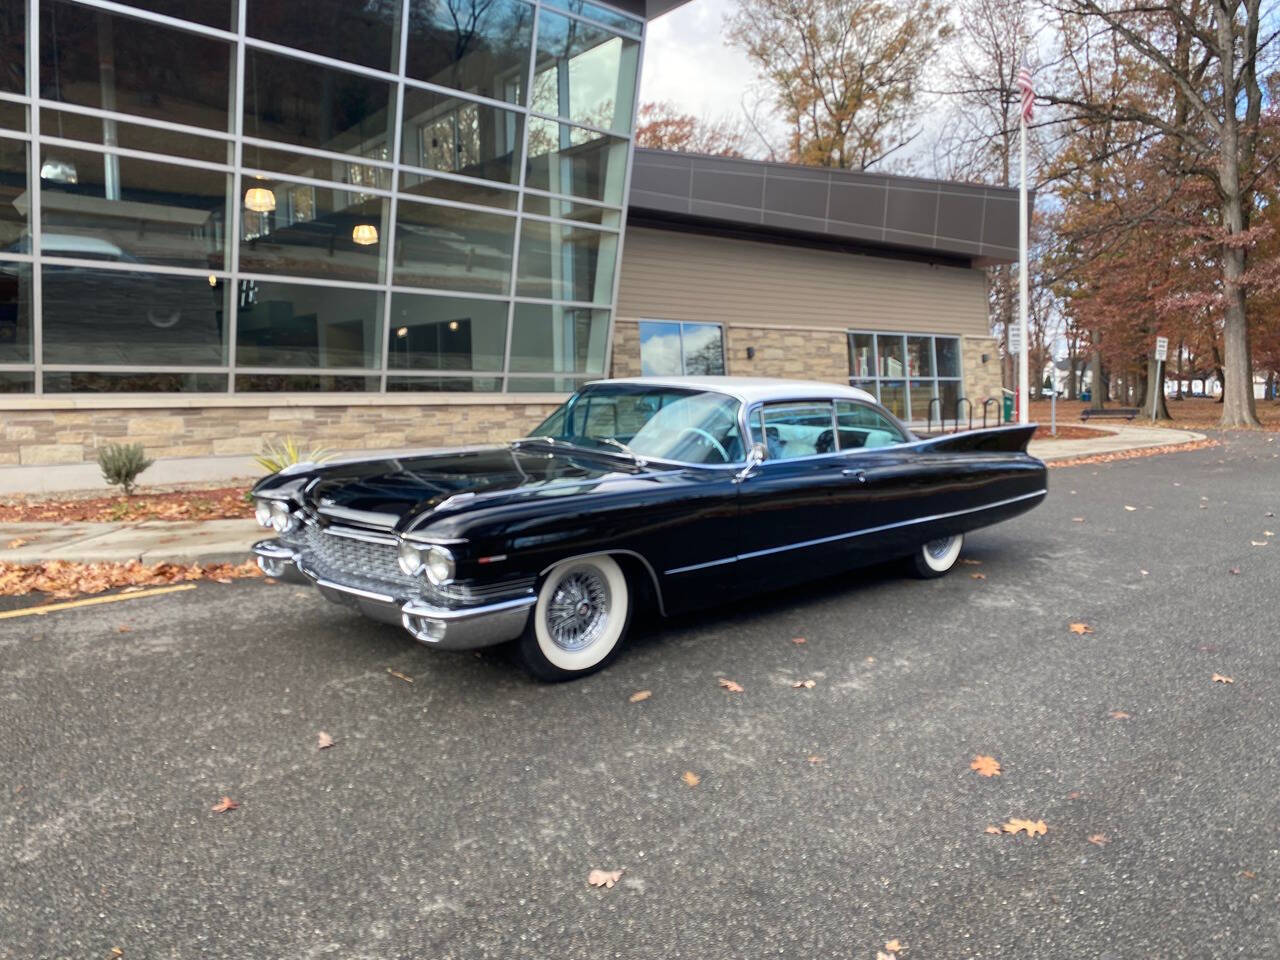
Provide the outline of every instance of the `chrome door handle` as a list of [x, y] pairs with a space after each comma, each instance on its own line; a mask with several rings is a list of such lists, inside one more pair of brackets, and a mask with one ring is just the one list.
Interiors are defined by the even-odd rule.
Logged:
[[842, 470], [842, 476], [854, 479], [855, 480], [860, 483], [866, 483], [866, 471], [859, 469], [851, 469], [847, 468]]

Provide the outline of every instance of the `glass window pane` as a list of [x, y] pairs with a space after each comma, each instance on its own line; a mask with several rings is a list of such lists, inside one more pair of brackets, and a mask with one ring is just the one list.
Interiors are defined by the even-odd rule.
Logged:
[[878, 389], [875, 380], [864, 380], [850, 379], [851, 386], [864, 390], [873, 397], [878, 397]]
[[606, 310], [517, 303], [515, 308], [511, 347], [510, 370], [514, 372], [572, 372], [603, 373], [610, 312]]
[[[360, 282], [378, 282], [383, 276], [382, 269], [388, 199], [292, 182], [245, 180], [241, 184], [247, 186], [242, 213], [242, 241], [240, 245], [240, 270], [250, 273], [271, 273]], [[273, 210], [259, 212], [249, 208], [249, 201], [260, 198], [252, 191], [268, 189], [275, 198]]]
[[28, 161], [29, 147], [26, 141], [0, 138], [0, 251], [31, 253], [29, 234], [29, 178]]
[[875, 377], [874, 334], [869, 334], [849, 333], [850, 365], [851, 378], [871, 378]]
[[930, 337], [917, 337], [913, 336], [907, 338], [908, 361], [910, 374], [914, 377], [934, 377], [932, 341]]
[[690, 376], [723, 375], [725, 371], [722, 336], [720, 326], [712, 324], [686, 324], [682, 325], [684, 363], [684, 374]]
[[913, 380], [910, 383], [910, 417], [919, 420], [926, 420], [931, 416], [936, 423], [940, 418], [940, 405], [931, 403], [934, 397], [934, 380], [923, 381]]
[[146, 263], [222, 269], [228, 192], [231, 178], [226, 173], [112, 155], [45, 146], [41, 161], [42, 213], [41, 249], [45, 255], [86, 258], [127, 263]]
[[412, 78], [509, 102], [524, 104], [531, 52], [533, 11], [532, 5], [514, 0], [411, 0], [406, 75]]
[[539, 16], [535, 74], [531, 107], [535, 112], [626, 134], [631, 128], [639, 45], [638, 41], [617, 36], [606, 30], [543, 9]]
[[374, 376], [290, 374], [255, 374], [251, 375], [236, 375], [235, 388], [237, 392], [251, 393], [256, 392], [268, 392], [272, 393], [302, 391], [315, 392], [378, 392], [381, 378]]
[[639, 332], [642, 368], [642, 376], [677, 376], [682, 374], [680, 324], [672, 322], [661, 322], [643, 321], [639, 323]]
[[514, 190], [473, 182], [453, 180], [409, 171], [401, 171], [401, 193], [428, 198], [435, 198], [488, 206], [503, 209], [515, 210], [519, 194]]
[[509, 294], [516, 218], [457, 208], [403, 201], [398, 204], [393, 282], [402, 285], [495, 294]]
[[880, 377], [903, 377], [905, 373], [903, 336], [890, 334], [878, 334], [877, 343], [880, 368], [879, 373]]
[[[393, 86], [388, 82], [246, 47], [244, 106], [244, 135], [365, 157], [384, 150], [389, 138]], [[297, 16], [297, 7], [288, 7]]]
[[510, 184], [518, 183], [519, 175], [518, 157], [523, 133], [520, 115], [514, 112], [414, 88], [406, 88], [402, 140], [402, 161], [408, 165], [439, 170]]
[[363, 158], [387, 160], [389, 152], [383, 145], [363, 154], [352, 154], [350, 160], [320, 157], [246, 143], [243, 148], [243, 167], [246, 168], [327, 181], [351, 186], [391, 190], [391, 172], [389, 168], [361, 162]]
[[395, 293], [392, 298], [391, 330], [388, 351], [388, 369], [480, 370], [497, 371], [503, 370], [508, 312], [508, 302]]
[[879, 398], [882, 405], [897, 417], [905, 419], [907, 415], [906, 408], [906, 392], [905, 383], [901, 381], [880, 381]]
[[45, 393], [94, 393], [113, 392], [128, 393], [151, 392], [177, 393], [194, 392], [209, 392], [226, 393], [228, 377], [223, 373], [111, 372], [93, 371], [48, 371], [43, 376]]
[[626, 141], [577, 127], [536, 118], [530, 118], [526, 185], [549, 193], [566, 194], [617, 205], [622, 203], [627, 147]]
[[222, 29], [235, 29], [233, 0], [119, 0], [129, 6]]
[[773, 403], [764, 405], [764, 436], [769, 458], [778, 460], [832, 453], [836, 450], [832, 414], [832, 403]]
[[945, 418], [952, 419], [967, 418], [969, 413], [968, 405], [958, 403], [963, 394], [960, 381], [952, 380], [942, 380], [937, 382], [937, 389], [941, 404], [942, 413]]
[[398, 71], [400, 0], [366, 0], [356, 3], [345, 0], [307, 0], [305, 6], [273, 0], [247, 0], [246, 31], [249, 36], [312, 53], [391, 72]]
[[581, 387], [586, 381], [581, 379], [565, 377], [532, 378], [528, 377], [510, 377], [507, 381], [507, 392], [540, 393], [572, 393]]
[[27, 89], [25, 77], [26, 47], [26, 3], [21, 0], [13, 0], [0, 6], [0, 91], [18, 94], [27, 94]]
[[639, 34], [642, 29], [641, 21], [626, 15], [583, 0], [544, 0], [545, 5], [554, 7], [567, 12], [587, 17], [609, 26]]
[[31, 314], [32, 288], [32, 268], [30, 264], [0, 261], [0, 363], [23, 363], [32, 361], [31, 342], [32, 337]]
[[65, 266], [46, 263], [43, 267], [43, 354], [45, 363], [111, 365], [225, 365], [229, 282], [215, 278], [211, 285], [208, 278]]
[[883, 446], [904, 442], [906, 438], [897, 426], [877, 410], [860, 403], [837, 401], [835, 409], [838, 429], [837, 434], [840, 449]]
[[34, 392], [34, 374], [29, 372], [0, 371], [0, 394], [7, 394], [30, 393]]
[[232, 46], [229, 42], [58, 0], [45, 0], [41, 6], [40, 46], [40, 94], [48, 99], [225, 131], [230, 130], [228, 103], [231, 87]]
[[611, 304], [618, 235], [563, 224], [557, 224], [527, 219], [522, 223], [517, 295], [534, 298]]
[[[240, 282], [236, 356], [238, 365], [282, 367], [375, 367], [381, 364], [382, 295], [375, 291], [335, 287], [244, 280]], [[343, 389], [338, 387], [299, 387], [295, 389]]]
[[524, 211], [529, 213], [616, 228], [620, 226], [620, 210], [579, 203], [566, 199], [526, 193], [524, 200]]
[[28, 130], [28, 109], [26, 105], [5, 100], [0, 100], [0, 129], [14, 130], [24, 132]]
[[232, 145], [229, 140], [175, 132], [155, 127], [121, 121], [103, 119], [70, 112], [44, 108], [41, 114], [41, 127], [43, 135], [84, 141], [95, 144], [109, 143], [123, 148], [184, 157], [211, 163], [230, 164], [233, 160]]
[[387, 381], [387, 391], [392, 392], [501, 392], [502, 382], [500, 377], [426, 377], [390, 376]]
[[960, 342], [958, 338], [944, 337], [937, 337], [935, 341], [937, 354], [938, 376], [943, 377], [960, 377], [961, 373], [960, 358]]

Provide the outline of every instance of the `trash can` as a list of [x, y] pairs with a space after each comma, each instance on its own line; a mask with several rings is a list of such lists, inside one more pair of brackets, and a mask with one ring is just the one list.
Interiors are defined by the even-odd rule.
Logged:
[[1005, 424], [1014, 422], [1014, 396], [1005, 394], [1003, 397], [1003, 416]]

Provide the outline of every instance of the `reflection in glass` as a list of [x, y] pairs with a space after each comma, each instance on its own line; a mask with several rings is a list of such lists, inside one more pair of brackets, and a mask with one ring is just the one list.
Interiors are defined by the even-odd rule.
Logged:
[[389, 152], [384, 147], [353, 156], [350, 160], [320, 157], [247, 143], [243, 147], [243, 168], [327, 181], [359, 188], [364, 187], [387, 190], [391, 188], [391, 169], [360, 161], [363, 159], [389, 160]]
[[523, 104], [530, 59], [533, 7], [519, 0], [410, 0], [406, 75], [412, 78], [482, 95], [497, 100]]
[[880, 377], [903, 377], [905, 373], [903, 337], [899, 335], [879, 334], [877, 338], [880, 368], [879, 373]]
[[725, 371], [721, 330], [718, 325], [686, 323], [682, 325], [684, 360], [684, 373], [691, 376], [714, 375], [723, 375]]
[[643, 375], [722, 375], [725, 371], [722, 336], [720, 326], [713, 324], [643, 321], [638, 324]]
[[26, 53], [26, 2], [9, 2], [0, 7], [0, 91], [17, 94], [27, 94], [25, 75]]
[[959, 338], [937, 337], [935, 340], [937, 353], [938, 377], [961, 377]]
[[400, 0], [362, 0], [358, 4], [345, 0], [307, 0], [305, 7], [276, 0], [247, 0], [246, 31], [248, 35], [292, 48], [385, 71], [395, 72], [398, 68]]
[[42, 205], [42, 252], [46, 255], [87, 258], [125, 263], [146, 263], [218, 269], [222, 268], [226, 215], [226, 197], [231, 178], [225, 173], [58, 147], [44, 147], [41, 155]]
[[375, 392], [379, 390], [379, 376], [338, 375], [278, 374], [255, 374], [251, 375], [236, 375], [235, 380], [236, 392], [269, 392], [273, 393], [301, 391], [314, 392]]
[[[939, 404], [931, 404], [934, 394], [934, 381], [930, 380], [925, 381], [911, 380], [910, 385], [910, 416], [916, 419], [928, 419], [931, 413], [935, 422], [940, 418]], [[951, 412], [947, 410], [947, 415], [952, 416]]]
[[586, 382], [584, 379], [567, 377], [544, 377], [540, 378], [524, 377], [510, 377], [507, 381], [507, 391], [513, 393], [571, 393], [577, 390]]
[[626, 134], [631, 126], [639, 47], [639, 41], [619, 37], [606, 30], [543, 9], [539, 16], [535, 73], [531, 106], [535, 112]]
[[360, 282], [378, 282], [382, 275], [387, 199], [286, 181], [245, 181], [260, 187], [266, 183], [275, 197], [275, 210], [256, 212], [246, 207], [242, 212], [242, 241], [240, 245], [240, 269], [250, 273], [271, 273]]
[[387, 382], [387, 390], [393, 392], [500, 392], [502, 382], [500, 377], [471, 377], [389, 376]]
[[[849, 334], [850, 368], [851, 378], [870, 378], [875, 376], [874, 343], [874, 334], [867, 334], [854, 333]], [[874, 383], [870, 391], [874, 394]]]
[[129, 6], [221, 29], [235, 29], [233, 0], [120, 0]]
[[29, 228], [29, 200], [28, 145], [25, 141], [0, 138], [0, 253], [4, 250], [30, 252], [30, 243], [26, 240]]
[[503, 369], [508, 313], [508, 302], [461, 298], [397, 293], [392, 296], [391, 322], [388, 351], [388, 369], [478, 370], [499, 371]]
[[30, 362], [32, 358], [31, 346], [32, 334], [31, 322], [32, 268], [30, 264], [0, 261], [0, 363], [19, 363]]
[[519, 176], [518, 159], [522, 135], [521, 116], [514, 112], [414, 88], [406, 87], [404, 98], [404, 128], [402, 132], [402, 161], [408, 165], [444, 171], [506, 183], [517, 183]]
[[524, 212], [539, 215], [615, 228], [619, 228], [621, 211], [615, 208], [601, 207], [572, 201], [568, 199], [542, 196], [534, 194], [526, 194], [524, 200]]
[[233, 48], [229, 42], [58, 0], [44, 0], [41, 5], [40, 44], [40, 95], [49, 99], [229, 132], [228, 114]]
[[398, 204], [393, 280], [395, 284], [472, 292], [501, 294], [509, 293], [511, 266], [516, 219], [512, 217], [409, 201]]
[[226, 393], [228, 377], [223, 373], [194, 373], [87, 371], [45, 371], [42, 384], [46, 393], [126, 393], [157, 392], [172, 393], [209, 392]]
[[900, 419], [907, 419], [906, 400], [906, 389], [903, 381], [880, 381], [879, 398], [882, 405]]
[[212, 163], [229, 164], [233, 161], [231, 141], [224, 139], [175, 132], [160, 128], [120, 121], [109, 121], [68, 111], [45, 108], [41, 114], [41, 130], [43, 135], [84, 141], [99, 145], [106, 141], [123, 148], [183, 157]]
[[616, 205], [621, 205], [624, 185], [627, 144], [624, 140], [566, 124], [530, 117], [526, 186], [544, 191], [581, 197]]
[[640, 20], [583, 0], [544, 0], [545, 4], [570, 13], [590, 18], [605, 25], [639, 34], [643, 26]]
[[467, 181], [462, 181], [408, 171], [401, 171], [400, 192], [426, 198], [435, 198], [511, 210], [516, 210], [518, 194], [515, 190]]
[[25, 132], [28, 124], [28, 109], [25, 105], [5, 100], [0, 100], [0, 128]]
[[942, 414], [945, 418], [957, 418], [967, 415], [966, 405], [959, 403], [962, 394], [961, 383], [956, 380], [939, 380], [937, 384], [937, 392], [940, 399]]
[[934, 376], [932, 343], [930, 337], [923, 337], [909, 336], [907, 340], [908, 361], [910, 374], [914, 377], [930, 377]]
[[618, 235], [565, 224], [527, 220], [522, 224], [517, 289], [517, 295], [534, 298], [601, 303], [611, 303]]
[[212, 286], [207, 278], [44, 264], [43, 269], [43, 360], [50, 364], [224, 366], [229, 283], [216, 277]]
[[572, 372], [603, 373], [608, 327], [609, 310], [517, 303], [515, 308], [511, 342], [510, 370], [514, 372]]
[[381, 360], [381, 294], [375, 291], [337, 287], [244, 280], [240, 282], [236, 362], [241, 366], [299, 367], [308, 368], [377, 367]]
[[34, 374], [30, 372], [8, 371], [0, 371], [0, 394], [32, 393], [34, 389]]
[[244, 103], [244, 135], [364, 157], [387, 159], [393, 87], [388, 82], [246, 47]]

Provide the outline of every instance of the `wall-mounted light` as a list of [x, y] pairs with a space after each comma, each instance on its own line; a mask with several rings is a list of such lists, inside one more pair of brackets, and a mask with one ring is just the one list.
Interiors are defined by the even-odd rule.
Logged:
[[459, 328], [459, 323], [457, 320], [453, 320], [448, 323], [448, 329], [451, 331], [457, 331]]
[[981, 362], [985, 365], [989, 360], [989, 354], [983, 353], [981, 356]]
[[748, 346], [746, 349], [746, 356], [748, 360], [753, 360], [755, 357], [755, 348], [752, 346]]
[[210, 274], [207, 279], [210, 287], [216, 287], [218, 283], [218, 278], [214, 274]]
[[378, 243], [378, 233], [376, 227], [371, 224], [359, 224], [353, 227], [352, 236], [353, 242], [359, 245], [371, 245]]
[[272, 190], [262, 187], [252, 187], [246, 191], [244, 201], [245, 207], [251, 211], [259, 213], [270, 212], [276, 210], [276, 199]]

